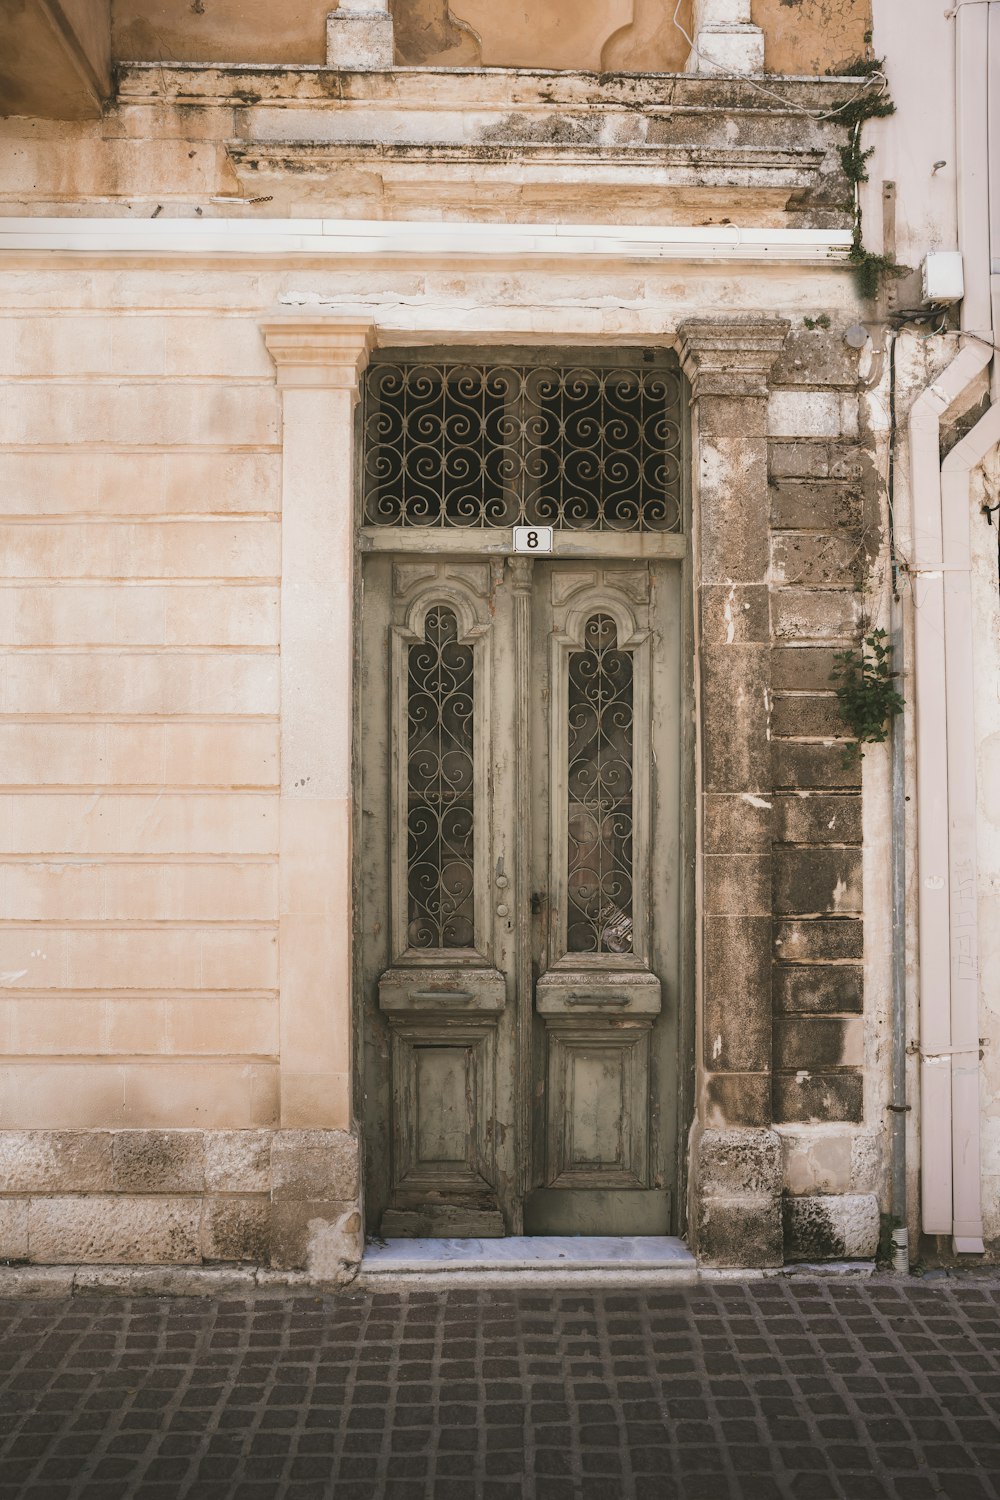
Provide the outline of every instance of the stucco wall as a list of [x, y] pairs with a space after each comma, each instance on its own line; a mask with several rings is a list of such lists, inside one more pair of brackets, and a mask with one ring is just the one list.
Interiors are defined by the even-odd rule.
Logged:
[[[675, 0], [519, 0], [503, 8], [485, 0], [437, 0], [392, 0], [397, 32], [397, 59], [404, 63], [602, 69], [646, 71], [683, 71], [691, 48], [674, 20]], [[200, 6], [179, 6], [167, 0], [113, 0], [113, 48], [115, 57], [128, 60], [287, 63], [320, 63], [325, 58], [325, 19], [335, 0], [289, 0], [277, 7], [265, 0], [211, 0]], [[870, 0], [753, 0], [753, 20], [765, 32], [765, 66], [769, 72], [796, 74], [822, 73], [864, 54], [870, 22]], [[693, 0], [684, 0], [676, 19], [690, 35], [693, 23]]]
[[765, 38], [765, 68], [771, 73], [795, 75], [836, 72], [846, 64], [868, 55], [872, 21], [870, 0], [752, 0], [751, 11], [753, 21], [763, 30]]

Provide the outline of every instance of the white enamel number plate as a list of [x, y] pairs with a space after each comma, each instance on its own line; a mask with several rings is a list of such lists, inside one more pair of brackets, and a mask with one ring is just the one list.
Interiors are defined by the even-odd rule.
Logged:
[[532, 527], [520, 526], [513, 528], [513, 549], [515, 553], [551, 553], [553, 549], [553, 527]]

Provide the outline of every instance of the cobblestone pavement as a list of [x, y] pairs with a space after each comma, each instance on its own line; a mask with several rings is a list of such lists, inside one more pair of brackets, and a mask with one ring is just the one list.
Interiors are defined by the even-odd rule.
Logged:
[[919, 1500], [940, 1495], [966, 1500], [1000, 1496], [1000, 1281], [839, 1281], [778, 1279], [632, 1292], [467, 1291], [218, 1300], [87, 1297], [0, 1302], [0, 1500], [175, 1500], [268, 1500], [274, 1496], [340, 1500], [522, 1500], [726, 1500], [833, 1500]]

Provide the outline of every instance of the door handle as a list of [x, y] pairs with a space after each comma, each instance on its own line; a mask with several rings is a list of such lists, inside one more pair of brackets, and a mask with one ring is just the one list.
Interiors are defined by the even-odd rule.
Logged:
[[571, 1005], [603, 1005], [620, 1007], [628, 1005], [630, 997], [626, 994], [581, 994], [571, 993], [566, 998], [566, 1004]]

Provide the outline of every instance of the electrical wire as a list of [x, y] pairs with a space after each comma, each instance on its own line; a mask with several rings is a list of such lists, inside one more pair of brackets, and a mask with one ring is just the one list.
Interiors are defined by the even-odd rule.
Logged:
[[[876, 97], [881, 97], [888, 89], [888, 80], [883, 72], [877, 69], [866, 75], [863, 82], [852, 96], [834, 109], [827, 111], [805, 109], [746, 75], [739, 75], [740, 82], [754, 90], [781, 103], [788, 109], [821, 120], [832, 118], [847, 108], [865, 91], [872, 80], [880, 80], [881, 84]], [[702, 53], [693, 39], [678, 18], [685, 0], [677, 0], [672, 19], [673, 24], [687, 42], [694, 56], [717, 72], [725, 74], [727, 69]]]

